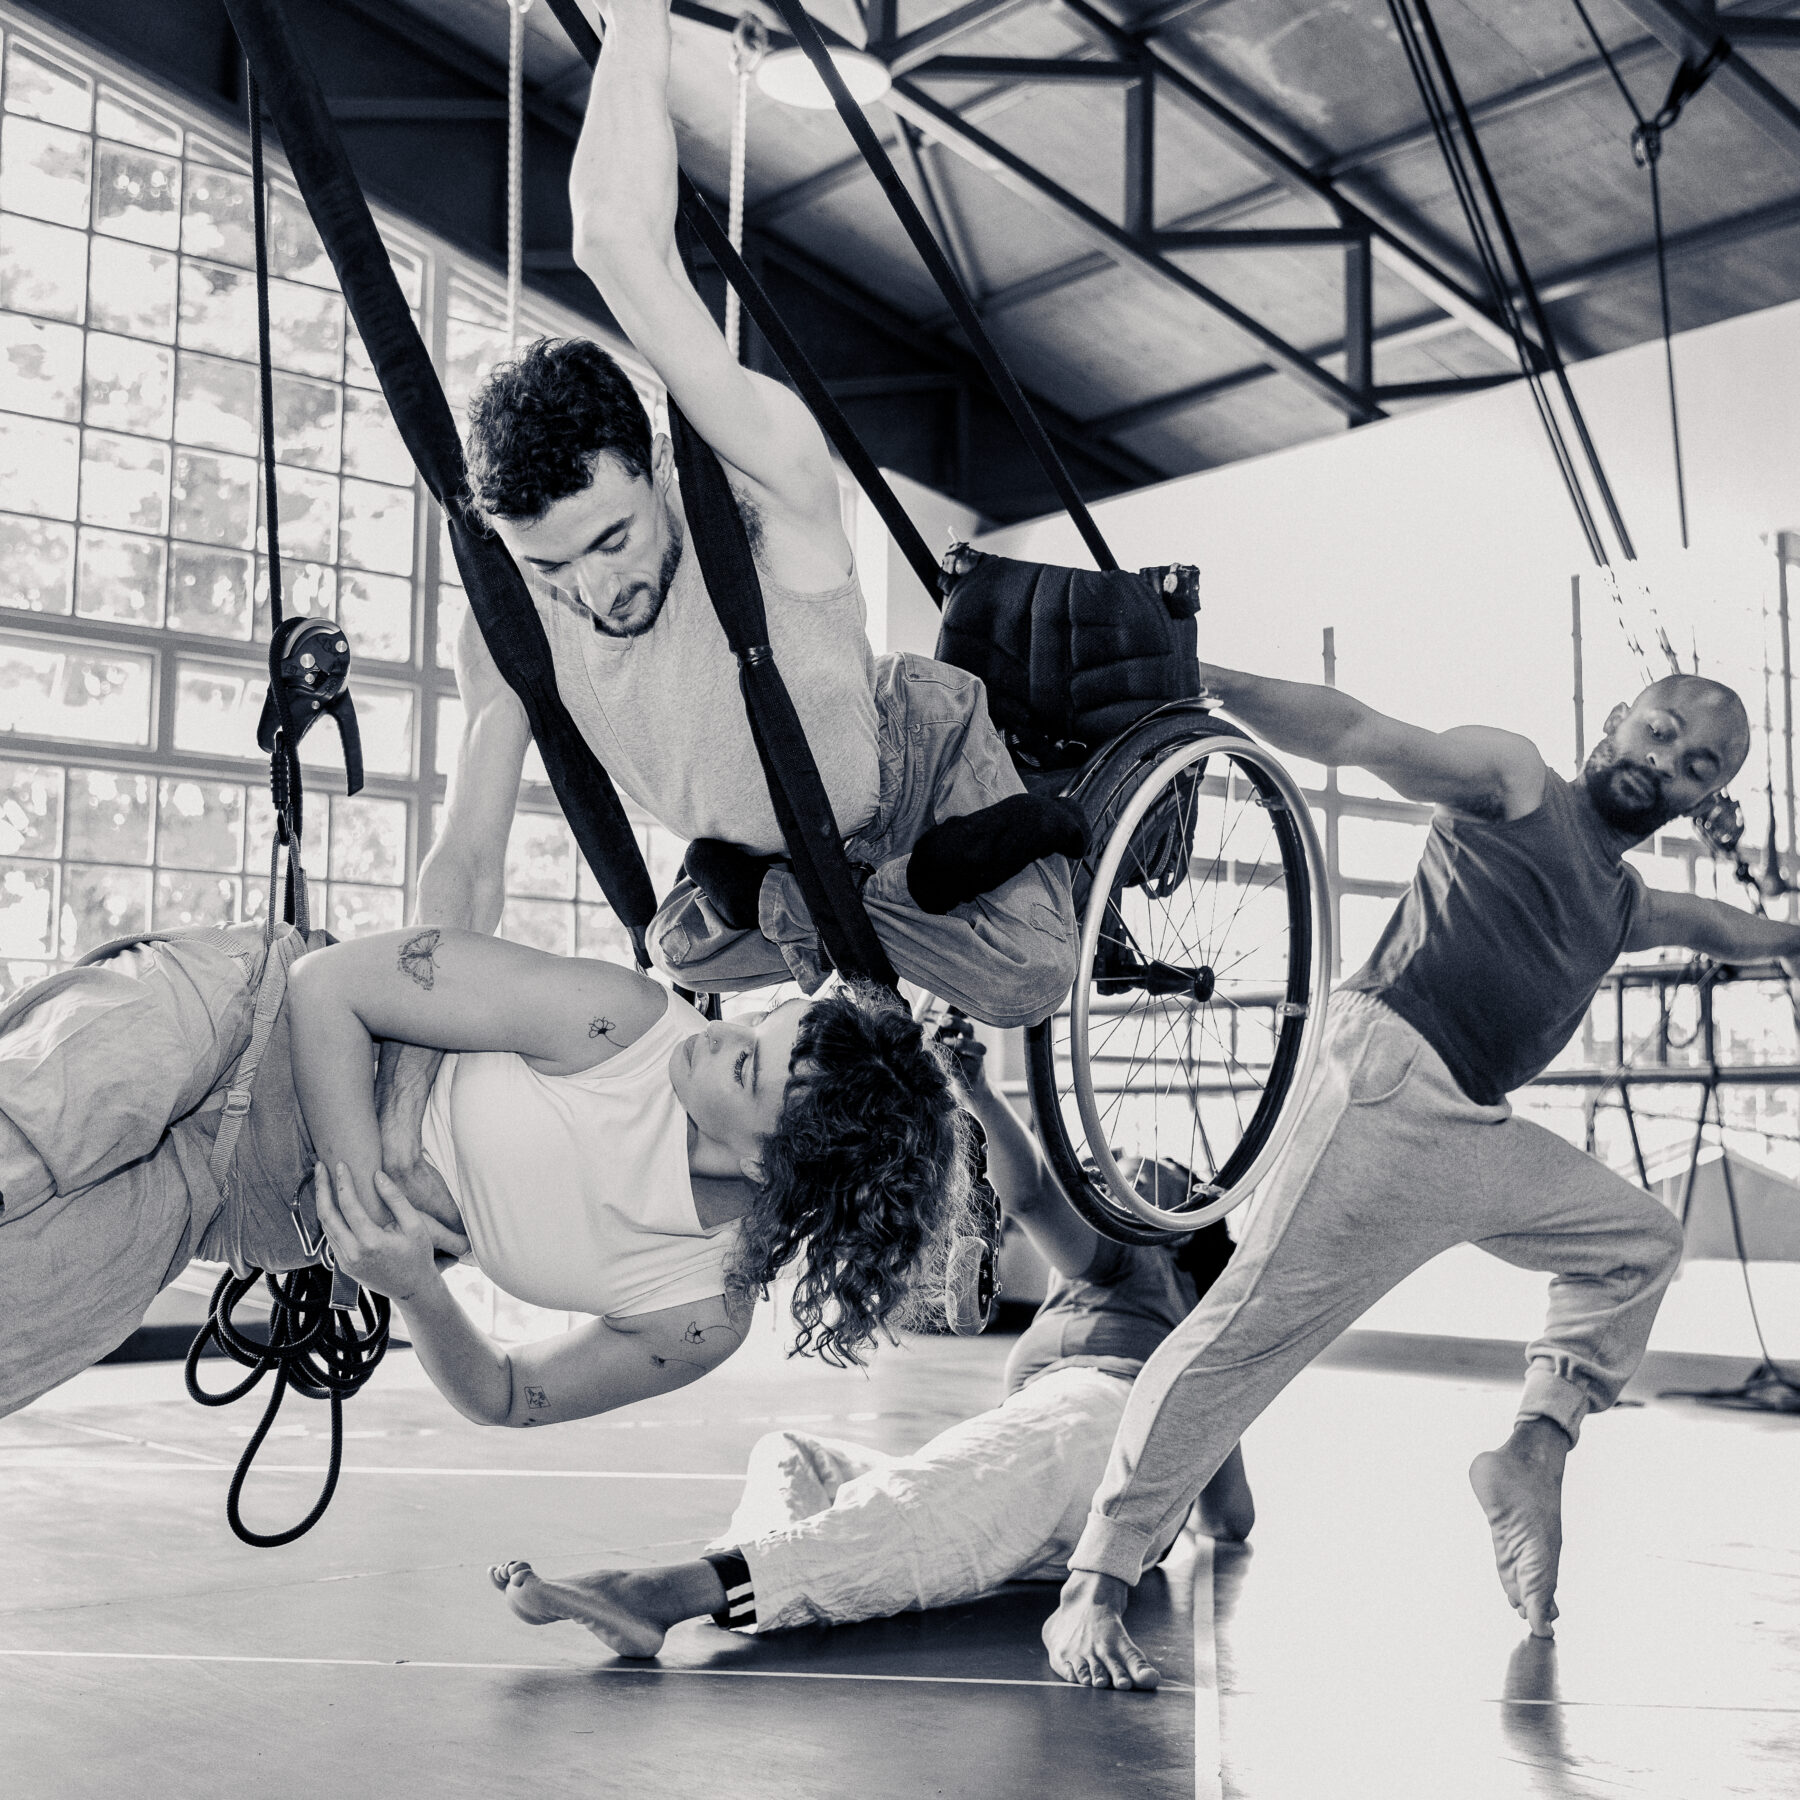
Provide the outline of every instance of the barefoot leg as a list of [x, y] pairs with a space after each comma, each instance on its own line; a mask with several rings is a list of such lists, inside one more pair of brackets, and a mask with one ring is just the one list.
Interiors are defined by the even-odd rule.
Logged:
[[1053, 1671], [1063, 1679], [1079, 1685], [1152, 1690], [1159, 1684], [1160, 1674], [1126, 1631], [1122, 1618], [1130, 1590], [1117, 1578], [1079, 1571], [1072, 1573], [1063, 1590], [1059, 1606], [1043, 1626], [1042, 1635]]
[[1550, 1420], [1533, 1417], [1520, 1422], [1505, 1445], [1476, 1457], [1469, 1470], [1471, 1485], [1489, 1520], [1498, 1575], [1509, 1601], [1536, 1637], [1552, 1638], [1562, 1534], [1560, 1502], [1563, 1467], [1570, 1444], [1565, 1432]]
[[490, 1568], [489, 1576], [524, 1623], [539, 1625], [565, 1620], [581, 1624], [623, 1657], [646, 1658], [657, 1656], [669, 1627], [685, 1618], [705, 1615], [723, 1606], [725, 1597], [712, 1565], [702, 1562], [641, 1571], [603, 1570], [552, 1581], [538, 1576], [528, 1562], [516, 1560]]

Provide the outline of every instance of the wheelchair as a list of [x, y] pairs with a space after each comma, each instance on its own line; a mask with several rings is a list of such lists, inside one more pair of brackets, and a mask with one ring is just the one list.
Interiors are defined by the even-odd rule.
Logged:
[[[1128, 1244], [1172, 1243], [1222, 1216], [1250, 1196], [1286, 1145], [1319, 1053], [1332, 961], [1332, 914], [1324, 855], [1306, 798], [1278, 759], [1198, 692], [1198, 572], [1181, 566], [1104, 575], [1012, 563], [955, 546], [945, 560], [946, 609], [938, 656], [983, 676], [991, 711], [1028, 789], [1070, 799], [1086, 816], [1090, 848], [1072, 872], [1079, 933], [1078, 963], [1067, 1006], [1026, 1032], [1027, 1083], [1041, 1147], [1071, 1205], [1097, 1231]], [[1141, 1173], [1146, 1163], [1160, 1171], [1147, 1194]]]

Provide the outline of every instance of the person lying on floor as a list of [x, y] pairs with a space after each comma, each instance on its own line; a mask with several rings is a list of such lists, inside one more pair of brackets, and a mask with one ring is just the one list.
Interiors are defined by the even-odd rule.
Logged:
[[[1068, 802], [1026, 795], [975, 675], [915, 654], [873, 656], [832, 458], [817, 421], [789, 388], [741, 364], [684, 271], [674, 242], [678, 162], [667, 97], [671, 26], [666, 0], [610, 0], [587, 10], [605, 36], [570, 177], [574, 257], [699, 437], [717, 453], [740, 508], [766, 600], [770, 644], [810, 746], [874, 930], [899, 974], [997, 1027], [1034, 1023], [1059, 1005], [1073, 977], [1076, 934], [1066, 855], [1082, 851], [1084, 820]], [[655, 432], [631, 378], [597, 343], [541, 340], [493, 372], [471, 399], [466, 456], [471, 509], [501, 539], [527, 578], [551, 648], [560, 696], [590, 748], [623, 793], [688, 845], [684, 872], [647, 932], [648, 953], [683, 988], [723, 992], [793, 980], [812, 992], [827, 968], [816, 929], [793, 874], [746, 715], [737, 666], [699, 568], [669, 439]], [[523, 706], [498, 671], [471, 615], [455, 652], [466, 721], [445, 829], [420, 875], [419, 921], [490, 931], [501, 916], [501, 867], [530, 734]]]
[[[984, 1078], [980, 1045], [964, 1036], [958, 1050], [969, 1105], [986, 1133], [989, 1176], [1005, 1207], [1054, 1271], [1046, 1298], [1009, 1357], [1003, 1403], [944, 1431], [911, 1455], [896, 1456], [791, 1430], [762, 1437], [751, 1452], [743, 1497], [725, 1533], [701, 1558], [643, 1569], [608, 1568], [560, 1579], [543, 1579], [523, 1560], [498, 1565], [489, 1573], [517, 1615], [531, 1625], [574, 1620], [625, 1657], [653, 1657], [674, 1624], [700, 1616], [759, 1633], [812, 1624], [840, 1624], [969, 1601], [1016, 1579], [1061, 1579], [1139, 1368], [1223, 1270], [1233, 1245], [1222, 1223], [1213, 1223], [1177, 1249], [1129, 1247], [1099, 1236], [1071, 1210], [1023, 1124]], [[1234, 1449], [1199, 1496], [1200, 1522], [1214, 1538], [1240, 1542], [1253, 1527], [1254, 1509], [1240, 1449]], [[1188, 1179], [1174, 1164], [1145, 1164], [1135, 1178], [1157, 1204], [1170, 1204], [1166, 1187]], [[1155, 1551], [1164, 1555], [1182, 1522], [1177, 1519]]]
[[[16, 1409], [105, 1356], [138, 1326], [152, 1298], [196, 1256], [278, 1271], [318, 1259], [320, 1227], [337, 1267], [395, 1303], [426, 1372], [455, 1408], [480, 1424], [530, 1426], [583, 1417], [682, 1386], [715, 1367], [741, 1343], [757, 1291], [796, 1260], [798, 1350], [850, 1362], [909, 1298], [929, 1244], [959, 1229], [968, 1191], [961, 1122], [947, 1065], [892, 995], [846, 987], [748, 1019], [711, 1022], [637, 970], [432, 926], [311, 950], [296, 960], [224, 1197], [205, 1166], [235, 1070], [249, 1043], [259, 929], [244, 926], [129, 948], [62, 978], [0, 1034], [0, 1415]], [[475, 1328], [441, 1279], [439, 1262], [465, 1252], [503, 1289], [528, 1302], [597, 1316], [559, 1336], [507, 1351]], [[450, 1051], [418, 1114], [396, 1109], [378, 1126], [372, 1046], [379, 1037]]]

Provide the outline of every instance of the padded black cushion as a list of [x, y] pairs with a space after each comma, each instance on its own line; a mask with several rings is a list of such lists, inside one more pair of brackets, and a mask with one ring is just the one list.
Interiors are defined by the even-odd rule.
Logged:
[[936, 656], [983, 678], [991, 715], [1021, 761], [1043, 768], [1074, 767], [1145, 714], [1172, 700], [1195, 697], [1199, 690], [1196, 626], [1198, 571], [1182, 565], [1142, 571], [1087, 571], [1017, 561], [959, 547], [946, 559], [945, 602]]

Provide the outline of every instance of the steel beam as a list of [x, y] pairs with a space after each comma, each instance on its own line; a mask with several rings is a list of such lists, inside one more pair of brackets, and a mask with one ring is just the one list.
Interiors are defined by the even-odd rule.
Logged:
[[1278, 143], [1259, 126], [1209, 91], [1210, 74], [1190, 52], [1140, 45], [1129, 28], [1085, 0], [1060, 0], [1060, 5], [1115, 46], [1119, 55], [1141, 50], [1153, 59], [1156, 72], [1171, 94], [1181, 100], [1210, 128], [1273, 180], [1297, 196], [1315, 200], [1331, 208], [1342, 223], [1369, 232], [1374, 254], [1394, 273], [1497, 349], [1511, 351], [1512, 340], [1484, 300], [1406, 239], [1420, 230], [1415, 220], [1402, 219], [1394, 209], [1353, 202]]
[[[1791, 159], [1800, 160], [1800, 110], [1735, 51], [1727, 56], [1711, 77], [1710, 84]], [[1648, 30], [1684, 60], [1697, 63], [1708, 54], [1718, 39], [1720, 23], [1713, 13], [1702, 16], [1671, 0], [1618, 0]]]
[[[1546, 77], [1470, 104], [1477, 127], [1611, 80], [1604, 64], [1597, 56]], [[1358, 147], [1311, 167], [1314, 174], [1334, 184], [1366, 172], [1389, 159], [1436, 144], [1428, 125], [1418, 125]], [[1111, 259], [1089, 254], [990, 293], [986, 304], [989, 314], [1036, 301], [1112, 267]], [[1249, 214], [1291, 198], [1291, 188], [1273, 181], [1192, 216], [1185, 224], [1197, 227]], [[1649, 63], [1665, 69], [1668, 50], [1649, 36], [1619, 47], [1611, 53], [1622, 74]], [[1748, 0], [1748, 4], [1721, 15], [1728, 35], [1749, 13], [1757, 16], [1794, 11], [1800, 0]], [[1139, 21], [1135, 29], [1143, 31], [1147, 21]]]
[[1800, 20], [1760, 18], [1735, 21], [1720, 20], [1720, 29], [1734, 46], [1748, 44], [1800, 49]]
[[1190, 274], [1149, 248], [1013, 152], [975, 128], [908, 81], [897, 82], [887, 98], [890, 108], [920, 125], [1003, 184], [1051, 210], [1063, 222], [1120, 263], [1146, 275], [1185, 298], [1200, 302], [1257, 345], [1272, 363], [1341, 413], [1364, 420], [1380, 417], [1380, 410], [1301, 352]]
[[1155, 76], [1141, 57], [1133, 66], [1134, 79], [1125, 96], [1124, 186], [1122, 216], [1126, 232], [1142, 241], [1153, 241], [1155, 226]]
[[1164, 251], [1256, 250], [1308, 247], [1338, 247], [1366, 243], [1366, 234], [1350, 228], [1326, 227], [1275, 227], [1260, 229], [1171, 229], [1154, 232], [1151, 240], [1155, 248]]
[[933, 58], [953, 42], [1039, 4], [1041, 0], [970, 0], [926, 25], [889, 42], [871, 42], [868, 47], [887, 63], [893, 74], [904, 74]]
[[980, 297], [976, 268], [967, 243], [947, 204], [948, 197], [941, 189], [921, 147], [917, 128], [900, 119], [897, 142], [902, 168], [911, 178], [915, 198], [971, 301], [979, 311]]
[[1016, 84], [1065, 84], [1129, 85], [1140, 79], [1136, 63], [1102, 58], [1065, 60], [1059, 59], [993, 56], [937, 56], [909, 71], [913, 80], [1001, 80]]
[[[1087, 431], [1109, 435], [1159, 421], [1237, 390], [1275, 377], [1277, 371], [1264, 362], [1200, 384], [1195, 384], [1086, 421]], [[1783, 229], [1800, 228], [1800, 199], [1794, 199], [1666, 239], [1665, 255], [1672, 259], [1703, 255], [1750, 242]], [[1643, 245], [1547, 276], [1539, 284], [1540, 296], [1548, 305], [1654, 269], [1655, 245]], [[1425, 343], [1460, 329], [1452, 320], [1440, 318], [1375, 333], [1375, 343], [1394, 349]], [[1456, 379], [1455, 392], [1470, 384], [1499, 385], [1517, 378], [1516, 370]], [[1401, 395], [1395, 386], [1376, 386], [1376, 399], [1425, 397], [1421, 391], [1435, 383], [1397, 384], [1413, 392]], [[1316, 360], [1343, 353], [1344, 344], [1317, 345], [1309, 352]]]
[[1360, 237], [1345, 249], [1345, 377], [1347, 384], [1359, 393], [1375, 398], [1373, 368], [1374, 352], [1373, 261], [1368, 238]]

